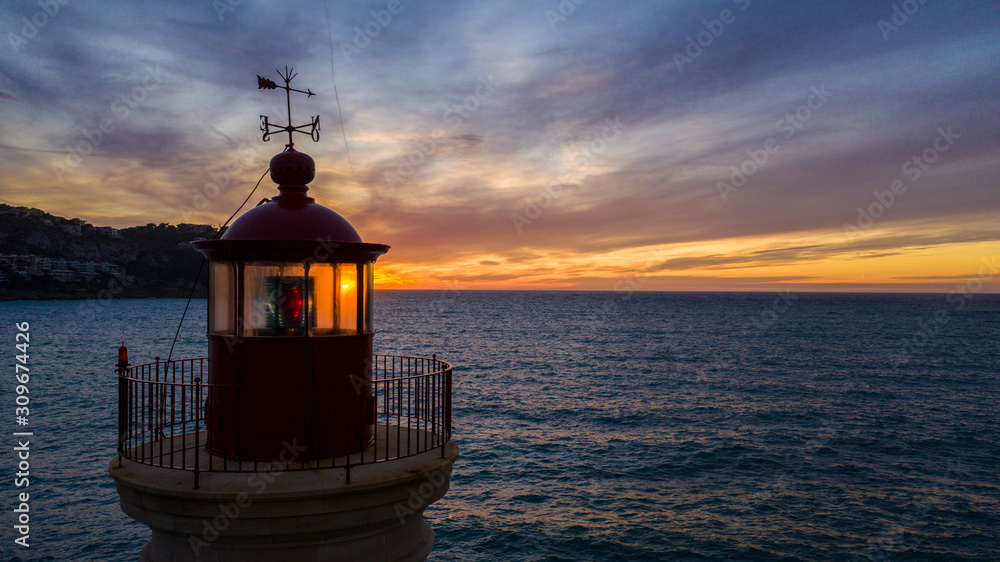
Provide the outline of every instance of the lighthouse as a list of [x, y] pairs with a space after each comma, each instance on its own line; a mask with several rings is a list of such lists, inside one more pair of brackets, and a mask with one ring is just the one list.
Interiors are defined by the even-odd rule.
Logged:
[[149, 526], [153, 536], [137, 555], [143, 561], [423, 560], [432, 549], [435, 535], [423, 518], [423, 510], [446, 494], [458, 448], [451, 439], [452, 366], [436, 357], [373, 355], [375, 260], [390, 249], [384, 244], [365, 243], [352, 225], [338, 213], [317, 203], [308, 193], [316, 168], [313, 158], [294, 149], [293, 132], [305, 133], [318, 141], [319, 117], [302, 126], [291, 126], [291, 92], [315, 95], [289, 86], [295, 75], [286, 69], [283, 86], [258, 76], [259, 89], [284, 89], [288, 98], [288, 125], [277, 125], [261, 116], [263, 139], [286, 132], [289, 144], [270, 161], [269, 173], [279, 192], [236, 220], [220, 239], [193, 241], [192, 246], [206, 258], [209, 275], [207, 354], [203, 357], [117, 366], [119, 405], [118, 453], [110, 465], [125, 514]]

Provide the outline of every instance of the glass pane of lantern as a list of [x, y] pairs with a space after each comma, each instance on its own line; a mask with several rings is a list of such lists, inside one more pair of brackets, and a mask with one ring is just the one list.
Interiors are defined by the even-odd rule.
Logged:
[[339, 277], [338, 284], [339, 288], [338, 295], [338, 326], [340, 334], [352, 334], [357, 333], [358, 286], [357, 265], [353, 263], [349, 264], [338, 264]]
[[326, 263], [310, 264], [309, 275], [309, 280], [311, 288], [312, 301], [310, 307], [310, 312], [313, 316], [312, 326], [310, 333], [315, 336], [330, 335], [335, 333], [335, 308], [337, 291], [335, 291], [337, 271], [333, 264]]
[[307, 298], [304, 266], [300, 263], [266, 264], [256, 264], [246, 263], [244, 271], [244, 334], [250, 336], [278, 336], [303, 335], [305, 327]]
[[366, 263], [364, 266], [364, 302], [365, 322], [364, 333], [374, 333], [373, 318], [373, 263]]
[[233, 304], [235, 297], [234, 269], [230, 263], [224, 262], [211, 262], [210, 274], [211, 300], [210, 304], [211, 334], [217, 334], [230, 335], [234, 333], [234, 309]]

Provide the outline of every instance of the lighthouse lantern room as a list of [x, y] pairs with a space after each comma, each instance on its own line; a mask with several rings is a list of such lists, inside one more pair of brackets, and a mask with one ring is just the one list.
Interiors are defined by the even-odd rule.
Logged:
[[200, 240], [191, 244], [209, 260], [209, 380], [213, 387], [206, 407], [209, 447], [214, 454], [241, 460], [271, 460], [282, 450], [284, 441], [294, 438], [305, 447], [304, 458], [322, 458], [363, 450], [373, 439], [375, 399], [371, 391], [373, 326], [372, 315], [373, 268], [375, 260], [389, 249], [386, 245], [365, 243], [346, 219], [307, 196], [308, 184], [315, 176], [315, 164], [310, 156], [290, 148], [271, 159], [270, 174], [281, 194], [242, 215], [218, 240]]
[[193, 241], [192, 246], [206, 258], [209, 271], [207, 357], [131, 364], [123, 343], [115, 369], [119, 388], [118, 453], [110, 465], [125, 513], [151, 527], [152, 537], [139, 554], [139, 561], [259, 562], [356, 560], [423, 561], [434, 546], [434, 533], [423, 518], [423, 510], [446, 494], [458, 448], [451, 439], [452, 366], [436, 357], [373, 355], [373, 269], [377, 258], [390, 249], [384, 244], [365, 243], [347, 220], [307, 195], [317, 170], [313, 158], [294, 149], [293, 132], [305, 133], [318, 140], [319, 116], [302, 126], [291, 126], [291, 92], [315, 95], [289, 86], [295, 75], [286, 68], [283, 87], [258, 75], [258, 88], [286, 90], [289, 126], [276, 125], [261, 115], [263, 140], [282, 132], [289, 134], [285, 150], [270, 159], [269, 173], [279, 192], [245, 213], [217, 239]]

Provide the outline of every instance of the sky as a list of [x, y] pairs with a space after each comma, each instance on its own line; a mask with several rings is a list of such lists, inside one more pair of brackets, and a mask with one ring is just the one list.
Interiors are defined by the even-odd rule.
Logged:
[[[286, 139], [261, 142], [259, 115], [286, 122], [284, 92], [257, 89], [257, 74], [280, 82], [277, 70], [294, 67], [293, 86], [318, 93], [291, 99], [294, 125], [320, 115], [320, 142], [298, 134], [294, 146], [316, 158], [318, 171], [309, 194], [350, 220], [366, 241], [393, 246], [378, 262], [379, 287], [428, 289], [566, 289], [595, 290], [1000, 292], [1000, 8], [995, 1], [866, 1], [752, 0], [611, 2], [594, 0], [275, 2], [232, 0], [181, 2], [4, 2], [0, 17], [0, 201], [116, 227], [166, 222], [221, 224], [239, 207]], [[266, 178], [250, 204], [277, 192]]]

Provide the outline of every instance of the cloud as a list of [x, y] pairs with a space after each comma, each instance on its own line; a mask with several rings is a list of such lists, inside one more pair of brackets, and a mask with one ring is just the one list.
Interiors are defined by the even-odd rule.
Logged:
[[[670, 255], [654, 269], [680, 286], [707, 282], [688, 271], [749, 272], [744, 281], [714, 279], [726, 287], [815, 278], [813, 274], [766, 275], [754, 268], [801, 266], [845, 258], [878, 264], [957, 244], [970, 248], [994, 239], [987, 216], [998, 210], [995, 129], [1000, 119], [1000, 8], [978, 2], [927, 3], [887, 39], [877, 23], [891, 15], [891, 5], [740, 1], [584, 3], [556, 24], [545, 13], [558, 3], [410, 3], [387, 19], [385, 2], [267, 4], [243, 2], [220, 14], [211, 4], [135, 6], [105, 2], [94, 8], [68, 4], [28, 41], [0, 52], [0, 90], [13, 113], [0, 124], [4, 200], [117, 226], [149, 222], [222, 222], [240, 204], [283, 141], [259, 143], [258, 115], [286, 120], [283, 93], [256, 90], [256, 74], [276, 79], [274, 69], [292, 65], [300, 73], [295, 83], [319, 94], [293, 99], [293, 121], [322, 115], [321, 143], [299, 138], [295, 147], [311, 152], [321, 169], [310, 193], [350, 219], [368, 239], [393, 244], [387, 265], [437, 279], [459, 273], [475, 283], [532, 282], [606, 287], [618, 273], [648, 267], [610, 256], [638, 256], [640, 247], [699, 245], [700, 255]], [[843, 232], [898, 179], [908, 187], [861, 237]], [[915, 180], [903, 167], [934, 145], [939, 129], [950, 127], [961, 137]], [[779, 146], [724, 200], [719, 188], [772, 138]], [[0, 7], [0, 42], [19, 35], [18, 22], [35, 8], [27, 4]], [[53, 167], [76, 154], [82, 161], [64, 175]], [[810, 104], [816, 87], [833, 92], [819, 107]], [[97, 142], [93, 132], [108, 118], [115, 127]], [[339, 128], [342, 113], [350, 160]], [[722, 24], [723, 10], [731, 10], [734, 21]], [[275, 190], [265, 178], [259, 196]], [[513, 216], [532, 217], [517, 229]], [[150, 69], [162, 78], [149, 87]]]

